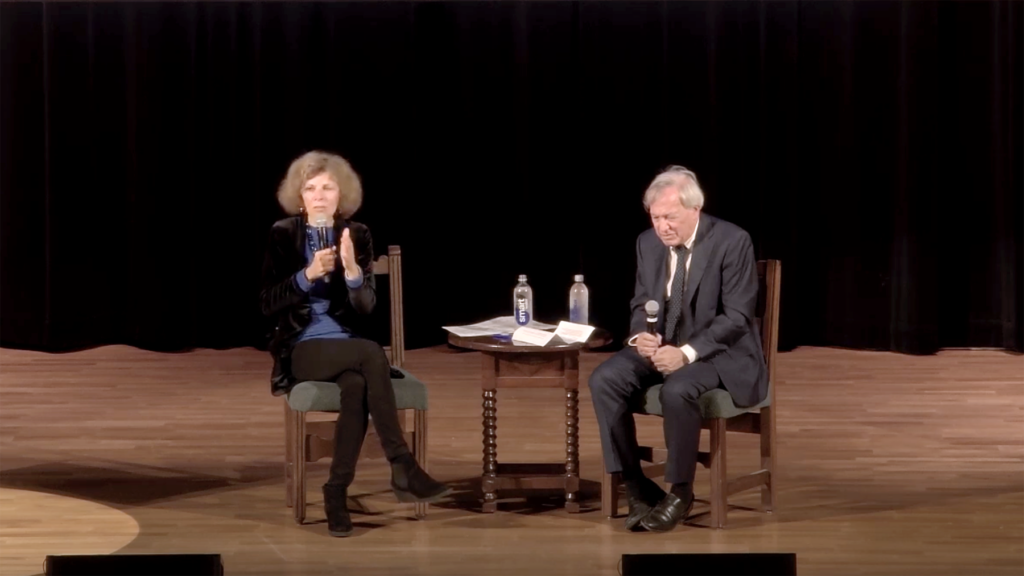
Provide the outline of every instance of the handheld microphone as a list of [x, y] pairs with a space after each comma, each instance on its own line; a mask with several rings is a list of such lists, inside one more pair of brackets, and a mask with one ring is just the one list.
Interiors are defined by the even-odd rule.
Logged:
[[647, 315], [647, 332], [652, 335], [656, 335], [656, 327], [658, 319], [657, 317], [660, 307], [657, 301], [653, 300], [649, 300], [645, 305], [645, 311]]
[[[328, 230], [329, 228], [326, 216], [322, 214], [318, 214], [313, 224], [316, 229], [318, 244], [318, 250], [326, 249], [330, 247], [328, 239]], [[322, 278], [326, 282], [330, 282], [330, 272]]]

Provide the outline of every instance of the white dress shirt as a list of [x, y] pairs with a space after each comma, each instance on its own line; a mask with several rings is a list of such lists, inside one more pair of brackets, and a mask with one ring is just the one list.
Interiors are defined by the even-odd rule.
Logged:
[[[672, 282], [678, 265], [678, 258], [675, 250], [669, 249], [669, 272], [666, 287], [666, 301], [671, 295]], [[699, 219], [691, 236], [682, 244], [689, 250], [686, 261], [684, 264], [686, 272], [688, 273], [692, 257], [692, 250], [699, 224]], [[695, 362], [698, 356], [696, 351], [687, 343], [680, 347], [690, 363]], [[627, 343], [632, 346], [635, 346], [636, 335]]]

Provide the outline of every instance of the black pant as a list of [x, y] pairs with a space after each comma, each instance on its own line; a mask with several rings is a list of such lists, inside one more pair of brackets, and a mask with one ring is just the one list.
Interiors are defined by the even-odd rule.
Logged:
[[621, 472], [637, 476], [641, 473], [634, 417], [630, 409], [633, 399], [647, 388], [663, 382], [660, 396], [663, 412], [663, 426], [668, 455], [665, 477], [666, 483], [694, 482], [702, 419], [698, 398], [704, 393], [719, 386], [720, 380], [716, 369], [711, 364], [699, 361], [687, 365], [665, 377], [656, 370], [651, 362], [642, 356], [632, 347], [627, 347], [614, 355], [598, 367], [589, 378], [589, 385], [597, 417], [607, 473]]
[[341, 407], [335, 430], [335, 446], [328, 485], [348, 487], [354, 478], [355, 467], [368, 426], [368, 415], [372, 415], [373, 422], [386, 456], [390, 462], [409, 452], [399, 421], [387, 358], [382, 348], [374, 342], [362, 339], [313, 339], [297, 343], [292, 353], [292, 373], [298, 381], [336, 381], [340, 389]]

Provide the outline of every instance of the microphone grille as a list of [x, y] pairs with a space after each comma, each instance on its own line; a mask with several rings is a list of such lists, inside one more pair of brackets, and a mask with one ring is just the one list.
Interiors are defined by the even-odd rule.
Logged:
[[313, 221], [313, 225], [317, 227], [327, 227], [327, 220], [326, 216], [322, 214], [318, 214]]
[[654, 300], [649, 300], [645, 305], [645, 310], [648, 316], [657, 316], [660, 308], [658, 303]]

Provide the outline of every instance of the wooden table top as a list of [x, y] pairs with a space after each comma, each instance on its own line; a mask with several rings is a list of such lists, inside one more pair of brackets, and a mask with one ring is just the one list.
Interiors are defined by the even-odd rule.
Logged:
[[531, 353], [542, 352], [563, 352], [573, 350], [587, 350], [598, 349], [611, 343], [612, 339], [610, 332], [597, 327], [585, 343], [566, 343], [556, 336], [546, 346], [539, 346], [516, 344], [508, 340], [503, 340], [493, 336], [463, 337], [448, 333], [448, 341], [450, 345], [473, 350], [491, 352]]

